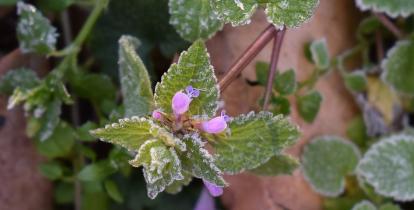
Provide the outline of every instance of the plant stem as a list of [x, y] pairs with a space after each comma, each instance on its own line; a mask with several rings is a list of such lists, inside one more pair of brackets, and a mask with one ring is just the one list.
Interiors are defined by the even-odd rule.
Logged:
[[267, 110], [269, 105], [270, 98], [272, 94], [273, 83], [277, 69], [277, 66], [279, 58], [281, 48], [286, 30], [285, 27], [284, 29], [274, 32], [275, 37], [273, 41], [273, 47], [272, 51], [270, 67], [268, 77], [267, 84], [265, 92], [264, 102], [263, 106], [263, 110]]
[[384, 56], [384, 48], [382, 38], [382, 34], [378, 29], [375, 34], [375, 40], [376, 46], [377, 58], [379, 63], [383, 60]]
[[222, 92], [234, 81], [241, 72], [266, 45], [274, 36], [275, 31], [276, 33], [276, 28], [271, 24], [270, 24], [243, 53], [232, 66], [228, 72], [220, 82], [219, 81], [220, 91]]
[[398, 27], [383, 14], [381, 13], [374, 13], [374, 14], [383, 25], [392, 33], [399, 39], [402, 39], [405, 35]]

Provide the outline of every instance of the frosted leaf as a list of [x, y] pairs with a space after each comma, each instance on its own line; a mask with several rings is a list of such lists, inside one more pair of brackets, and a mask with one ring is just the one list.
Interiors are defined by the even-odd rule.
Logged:
[[371, 10], [375, 12], [384, 12], [388, 15], [392, 17], [402, 16], [403, 17], [407, 17], [412, 14], [414, 14], [414, 5], [412, 1], [413, 0], [391, 0], [393, 1], [387, 0], [356, 0], [356, 3], [359, 8], [364, 11], [369, 10]]
[[39, 80], [36, 74], [33, 70], [22, 68], [14, 70], [12, 70], [8, 71], [4, 76], [0, 77], [0, 93], [9, 94], [13, 93], [13, 90], [18, 87], [24, 90], [28, 90], [35, 87], [35, 86], [39, 85]]
[[99, 138], [104, 141], [122, 146], [128, 149], [134, 151], [138, 150], [145, 141], [154, 137], [150, 132], [151, 127], [159, 127], [151, 121], [145, 118], [133, 117], [131, 118], [122, 119], [117, 123], [109, 124], [104, 127], [106, 128], [101, 128], [91, 131], [91, 134]]
[[261, 112], [256, 114], [252, 112], [246, 115], [241, 115], [232, 119], [229, 123], [229, 133], [220, 135], [212, 139], [212, 145], [215, 150], [216, 165], [224, 172], [231, 174], [235, 174], [250, 169], [256, 168], [270, 159], [274, 155], [279, 153], [288, 146], [293, 144], [299, 135], [297, 128], [293, 125], [281, 115], [274, 116], [269, 112]]
[[288, 28], [294, 28], [307, 21], [313, 14], [315, 9], [319, 2], [319, 0], [274, 0], [266, 4], [267, 7], [265, 11], [268, 17], [269, 22], [273, 23], [276, 27], [281, 29], [285, 26]]
[[139, 45], [139, 40], [133, 37], [129, 36], [122, 36], [119, 41], [119, 58], [118, 62], [119, 66], [119, 73], [121, 88], [123, 96], [123, 100], [125, 108], [125, 113], [126, 117], [137, 116], [135, 115], [142, 116], [149, 114], [152, 110], [153, 96], [151, 85], [151, 82], [146, 68], [142, 61], [136, 52], [136, 49]]
[[196, 177], [207, 181], [216, 185], [217, 186], [224, 187], [226, 184], [222, 176], [222, 173], [218, 167], [214, 164], [214, 159], [207, 150], [203, 148], [203, 144], [200, 138], [197, 134], [188, 134], [184, 136], [183, 140], [186, 145], [187, 151], [180, 156], [181, 161], [182, 159], [184, 169], [192, 173]]
[[203, 42], [201, 41], [196, 41], [187, 51], [182, 53], [177, 64], [173, 64], [168, 71], [162, 77], [161, 82], [156, 85], [155, 92], [155, 103], [156, 107], [167, 113], [172, 113], [171, 102], [174, 95], [179, 91], [183, 91], [188, 86], [192, 86], [200, 91], [200, 95], [192, 100], [188, 113], [190, 115], [205, 115], [211, 117], [216, 114], [217, 107], [217, 103], [219, 96], [219, 90], [217, 84], [217, 79], [214, 74], [214, 70], [209, 61], [209, 55]]
[[212, 11], [210, 0], [169, 0], [169, 4], [170, 22], [175, 28], [178, 33], [185, 39], [192, 42], [198, 39], [207, 39], [214, 35], [217, 31], [221, 29], [223, 25], [222, 21], [218, 19], [217, 15]]
[[214, 11], [219, 17], [221, 19], [228, 24], [229, 22], [234, 26], [242, 25], [250, 23], [249, 22], [251, 17], [255, 11], [258, 5], [256, 0], [212, 0], [211, 3], [213, 7]]
[[168, 193], [172, 194], [176, 194], [180, 192], [184, 186], [188, 186], [192, 180], [192, 175], [189, 173], [185, 171], [182, 171], [182, 173], [184, 177], [182, 180], [176, 180], [170, 185], [166, 187], [165, 191]]
[[390, 197], [400, 201], [408, 201], [414, 199], [414, 136], [402, 134], [397, 134], [392, 136], [384, 138], [377, 143], [370, 147], [359, 164], [357, 170], [358, 174], [365, 178], [368, 183], [373, 186], [376, 192], [381, 195]]
[[184, 178], [181, 169], [181, 164], [177, 154], [173, 147], [167, 147], [162, 141], [157, 139], [153, 139], [145, 142], [140, 148], [134, 160], [131, 160], [129, 163], [135, 167], [143, 166], [144, 177], [146, 181], [147, 185], [148, 196], [153, 200], [157, 195], [157, 194], [165, 190], [166, 187], [170, 185], [176, 180], [183, 180]]
[[260, 166], [250, 171], [254, 173], [263, 176], [274, 176], [290, 174], [299, 166], [299, 164], [298, 160], [288, 155], [278, 154], [269, 159], [267, 162]]
[[401, 93], [409, 95], [414, 95], [414, 59], [409, 55], [414, 55], [414, 41], [401, 41], [396, 43], [396, 45], [388, 51], [386, 60], [385, 58], [381, 65], [384, 70], [382, 77], [384, 80], [396, 90]]
[[310, 50], [312, 58], [312, 60], [315, 64], [318, 69], [324, 70], [329, 68], [330, 64], [330, 59], [327, 44], [326, 39], [320, 39], [312, 42], [310, 46]]
[[352, 210], [377, 210], [377, 208], [370, 202], [365, 200], [363, 201], [362, 201], [358, 203], [353, 206]]
[[322, 95], [317, 91], [313, 90], [303, 95], [297, 97], [297, 101], [298, 111], [300, 115], [306, 122], [310, 123], [314, 121], [319, 111], [321, 103], [323, 99]]
[[55, 50], [55, 46], [57, 41], [57, 36], [56, 29], [52, 26], [47, 18], [43, 17], [41, 13], [33, 6], [22, 2], [18, 2], [17, 6], [19, 18], [19, 22], [17, 26], [17, 36], [19, 40], [21, 52], [26, 53], [33, 52], [43, 54], [47, 54]]
[[310, 142], [305, 148], [302, 157], [302, 170], [305, 177], [315, 191], [325, 196], [332, 196], [332, 197], [340, 195], [344, 190], [345, 181], [344, 179], [346, 175], [353, 173], [358, 163], [360, 156], [360, 154], [357, 148], [352, 142], [333, 136], [331, 137], [320, 137]]
[[349, 90], [355, 92], [361, 92], [367, 89], [367, 77], [365, 71], [361, 70], [357, 70], [350, 73], [346, 73], [344, 76], [344, 80], [345, 84], [348, 89]]

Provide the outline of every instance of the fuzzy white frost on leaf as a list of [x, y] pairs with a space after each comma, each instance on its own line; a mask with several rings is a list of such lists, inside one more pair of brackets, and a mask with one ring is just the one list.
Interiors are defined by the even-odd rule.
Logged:
[[364, 11], [367, 10], [371, 10], [375, 12], [384, 12], [388, 15], [392, 17], [402, 16], [403, 17], [407, 17], [412, 14], [414, 14], [414, 4], [412, 0], [356, 0], [356, 3], [359, 8]]

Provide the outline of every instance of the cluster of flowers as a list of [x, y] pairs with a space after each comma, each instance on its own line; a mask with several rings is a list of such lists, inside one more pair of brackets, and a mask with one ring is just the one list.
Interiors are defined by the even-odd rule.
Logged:
[[[192, 100], [200, 95], [200, 90], [196, 89], [191, 86], [185, 88], [185, 92], [179, 91], [173, 96], [172, 101], [172, 109], [176, 119], [180, 119], [180, 116], [187, 112], [189, 109], [190, 104]], [[202, 121], [200, 128], [201, 131], [212, 134], [217, 134], [222, 132], [228, 127], [227, 122], [231, 119], [224, 113], [226, 112], [222, 111], [220, 116], [218, 116], [207, 121]], [[207, 181], [203, 180], [204, 185], [208, 190], [212, 196], [219, 196], [223, 193], [223, 189]], [[162, 120], [163, 115], [158, 109], [152, 112], [152, 117], [157, 120]]]

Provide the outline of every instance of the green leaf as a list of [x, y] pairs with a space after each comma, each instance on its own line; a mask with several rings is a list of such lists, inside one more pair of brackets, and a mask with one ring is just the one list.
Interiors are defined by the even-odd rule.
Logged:
[[147, 141], [141, 146], [135, 159], [130, 161], [130, 164], [135, 167], [143, 166], [144, 177], [147, 183], [147, 189], [148, 197], [154, 199], [157, 195], [159, 193], [165, 190], [166, 187], [170, 185], [176, 180], [183, 180], [184, 178], [181, 167], [181, 163], [175, 150], [171, 147], [168, 148], [161, 140], [156, 139]]
[[256, 10], [258, 6], [256, 0], [212, 0], [211, 3], [215, 13], [217, 14], [219, 18], [223, 20], [226, 23], [230, 23], [234, 26], [242, 25], [250, 23], [250, 18]]
[[43, 141], [36, 141], [36, 146], [39, 153], [51, 159], [54, 158], [60, 157], [64, 157], [70, 153], [73, 147], [75, 140], [74, 130], [68, 124], [61, 121], [55, 129], [51, 136], [47, 139]]
[[381, 66], [384, 70], [382, 78], [396, 90], [404, 94], [410, 95], [414, 95], [414, 83], [411, 81], [414, 81], [414, 59], [412, 59], [411, 55], [414, 55], [414, 41], [400, 41], [395, 44], [395, 46], [389, 50], [387, 54], [387, 58], [383, 60]]
[[359, 164], [357, 171], [359, 175], [363, 176], [368, 183], [373, 186], [376, 192], [381, 195], [394, 198], [395, 200], [402, 201], [414, 200], [414, 136], [402, 134], [397, 134], [387, 137], [370, 147]]
[[151, 82], [146, 68], [141, 59], [138, 55], [135, 50], [140, 44], [139, 40], [133, 37], [129, 36], [122, 36], [119, 41], [119, 74], [123, 97], [126, 115], [126, 117], [137, 116], [143, 116], [149, 114], [152, 110], [153, 92], [152, 94]]
[[336, 137], [333, 136], [329, 137], [323, 137], [315, 139], [305, 147], [302, 157], [302, 169], [305, 177], [315, 191], [325, 196], [335, 197], [339, 195], [344, 191], [345, 181], [345, 176], [353, 173], [358, 163], [360, 155], [357, 147], [349, 141]]
[[311, 43], [310, 45], [310, 49], [312, 60], [315, 64], [318, 69], [325, 70], [329, 68], [330, 64], [330, 58], [327, 45], [326, 39], [323, 38], [323, 39], [316, 40]]
[[346, 133], [350, 140], [351, 140], [359, 146], [362, 147], [367, 143], [367, 141], [369, 138], [367, 134], [367, 128], [365, 124], [364, 120], [362, 116], [358, 116], [354, 118], [353, 118], [351, 122], [349, 122], [346, 132]]
[[215, 151], [216, 164], [222, 171], [231, 174], [239, 173], [245, 170], [256, 168], [269, 160], [273, 156], [280, 153], [284, 148], [294, 143], [299, 134], [297, 128], [292, 125], [289, 121], [285, 119], [282, 115], [274, 116], [269, 112], [260, 112], [257, 114], [251, 112], [246, 115], [241, 115], [231, 120], [229, 124], [229, 133], [221, 136], [217, 136], [213, 140], [212, 145]]
[[118, 169], [117, 165], [113, 162], [108, 160], [103, 160], [98, 162], [90, 164], [86, 166], [79, 172], [77, 176], [79, 180], [84, 181], [101, 181], [105, 179], [109, 176], [115, 173]]
[[272, 97], [271, 100], [271, 106], [270, 111], [275, 115], [281, 114], [285, 115], [285, 116], [290, 114], [290, 103], [288, 99], [284, 97]]
[[319, 2], [319, 0], [273, 0], [266, 4], [267, 7], [265, 11], [268, 17], [269, 22], [273, 23], [276, 27], [281, 28], [285, 27], [289, 28], [293, 28], [298, 27], [303, 23], [310, 19], [313, 14], [315, 9]]
[[351, 91], [356, 92], [361, 92], [365, 90], [367, 86], [367, 81], [366, 76], [364, 71], [360, 70], [349, 73], [347, 73], [344, 77], [346, 87]]
[[56, 203], [61, 204], [65, 204], [72, 203], [74, 199], [74, 184], [70, 183], [60, 182], [58, 182], [55, 187], [54, 190], [54, 196]]
[[92, 135], [99, 137], [103, 141], [119, 145], [133, 151], [139, 150], [142, 144], [146, 141], [153, 138], [157, 138], [163, 141], [166, 145], [170, 146], [174, 146], [180, 150], [185, 150], [185, 145], [181, 140], [177, 138], [171, 133], [165, 129], [161, 127], [149, 119], [136, 117], [120, 119], [118, 123], [113, 123], [105, 126], [105, 128], [101, 128], [91, 131]]
[[108, 76], [104, 74], [90, 73], [86, 73], [82, 72], [77, 72], [71, 80], [71, 86], [76, 95], [82, 98], [84, 98], [96, 103], [100, 103], [105, 100], [115, 101], [116, 93], [117, 89], [112, 81]]
[[287, 95], [291, 94], [295, 92], [297, 86], [296, 79], [296, 75], [294, 70], [292, 69], [290, 69], [282, 73], [278, 73], [276, 76], [273, 87], [282, 95]]
[[46, 104], [46, 107], [38, 107], [35, 111], [35, 118], [36, 116], [36, 112], [42, 113], [40, 118], [38, 118], [39, 121], [41, 126], [37, 132], [36, 136], [41, 140], [39, 141], [44, 141], [50, 137], [53, 133], [58, 125], [60, 121], [61, 107], [62, 104], [60, 100], [56, 99]]
[[257, 61], [255, 67], [256, 71], [256, 75], [257, 81], [260, 85], [265, 86], [266, 86], [267, 82], [268, 73], [269, 69], [269, 64], [267, 62], [259, 61]]
[[379, 207], [379, 210], [401, 210], [399, 206], [391, 203], [386, 203], [388, 204], [384, 204]]
[[46, 177], [51, 180], [56, 180], [63, 176], [63, 169], [61, 165], [57, 162], [49, 162], [47, 163], [43, 163], [39, 165], [39, 169], [42, 175]]
[[201, 179], [205, 180], [218, 186], [224, 187], [226, 184], [222, 176], [222, 173], [218, 167], [214, 164], [214, 159], [207, 150], [203, 148], [204, 144], [197, 133], [188, 134], [183, 137], [183, 141], [186, 145], [186, 150], [183, 154], [179, 156], [182, 162], [184, 170], [188, 171], [194, 176]]
[[250, 171], [258, 175], [265, 176], [273, 176], [284, 175], [288, 175], [292, 174], [295, 169], [299, 166], [299, 164], [298, 160], [288, 155], [285, 155], [279, 154], [274, 156], [265, 163], [262, 165], [258, 167], [251, 170]]
[[170, 185], [166, 187], [165, 191], [168, 193], [172, 194], [176, 194], [180, 192], [184, 186], [188, 186], [192, 180], [192, 175], [189, 173], [185, 171], [182, 172], [184, 179], [180, 180], [176, 180]]
[[187, 51], [182, 53], [177, 64], [173, 64], [168, 71], [162, 77], [161, 82], [156, 85], [155, 92], [155, 101], [156, 107], [167, 113], [172, 113], [171, 102], [174, 95], [179, 91], [183, 91], [186, 87], [190, 85], [200, 90], [200, 95], [196, 98], [192, 100], [188, 113], [190, 115], [201, 115], [214, 116], [217, 110], [217, 103], [219, 96], [219, 91], [217, 83], [217, 79], [214, 74], [214, 70], [209, 61], [209, 55], [203, 42], [201, 41], [196, 41]]
[[154, 137], [150, 134], [150, 130], [155, 124], [151, 121], [144, 118], [133, 117], [129, 119], [128, 118], [119, 120], [119, 122], [104, 126], [106, 128], [102, 128], [91, 131], [91, 134], [99, 138], [103, 141], [119, 145], [128, 149], [129, 150], [134, 150], [134, 151], [138, 150], [143, 143], [147, 140]]
[[0, 0], [0, 5], [3, 6], [7, 6], [16, 4], [18, 1], [19, 0]]
[[412, 14], [414, 14], [414, 5], [411, 0], [396, 0], [392, 1], [384, 0], [356, 0], [356, 3], [359, 8], [364, 11], [369, 10], [371, 10], [375, 12], [384, 12], [388, 15], [392, 17], [402, 16], [403, 17], [407, 17]]
[[304, 95], [297, 97], [297, 101], [298, 109], [299, 113], [304, 120], [309, 123], [313, 122], [315, 119], [319, 111], [320, 105], [322, 101], [322, 96], [319, 92], [314, 90]]
[[75, 0], [39, 0], [36, 2], [41, 10], [47, 10], [51, 11], [60, 12], [62, 11], [74, 3]]
[[84, 124], [77, 128], [77, 138], [82, 141], [94, 141], [96, 139], [95, 137], [91, 135], [90, 130], [95, 129], [97, 128], [97, 124], [93, 122], [89, 121], [85, 123]]
[[363, 201], [362, 201], [356, 204], [352, 209], [353, 210], [377, 210], [377, 208], [370, 202], [365, 200]]
[[124, 200], [121, 193], [120, 192], [115, 182], [114, 182], [110, 180], [106, 180], [104, 183], [105, 188], [109, 196], [114, 200], [119, 203], [123, 203], [124, 201]]
[[22, 68], [14, 70], [12, 70], [7, 72], [4, 76], [0, 78], [0, 93], [6, 94], [8, 95], [12, 94], [14, 89], [18, 87], [24, 90], [28, 90], [35, 87], [35, 86], [39, 85], [39, 80], [37, 76], [33, 70]]
[[223, 23], [218, 19], [217, 15], [213, 12], [212, 7], [210, 0], [169, 0], [169, 12], [171, 15], [170, 19], [170, 23], [175, 27], [177, 32], [185, 39], [192, 42], [198, 39], [208, 39], [212, 36], [219, 30], [223, 27]]
[[19, 40], [20, 44], [20, 50], [24, 53], [34, 52], [41, 54], [47, 54], [55, 50], [55, 46], [57, 41], [57, 36], [56, 29], [52, 26], [47, 18], [43, 17], [41, 13], [33, 6], [22, 2], [18, 2], [17, 7], [18, 8], [19, 22], [17, 26], [17, 36]]

